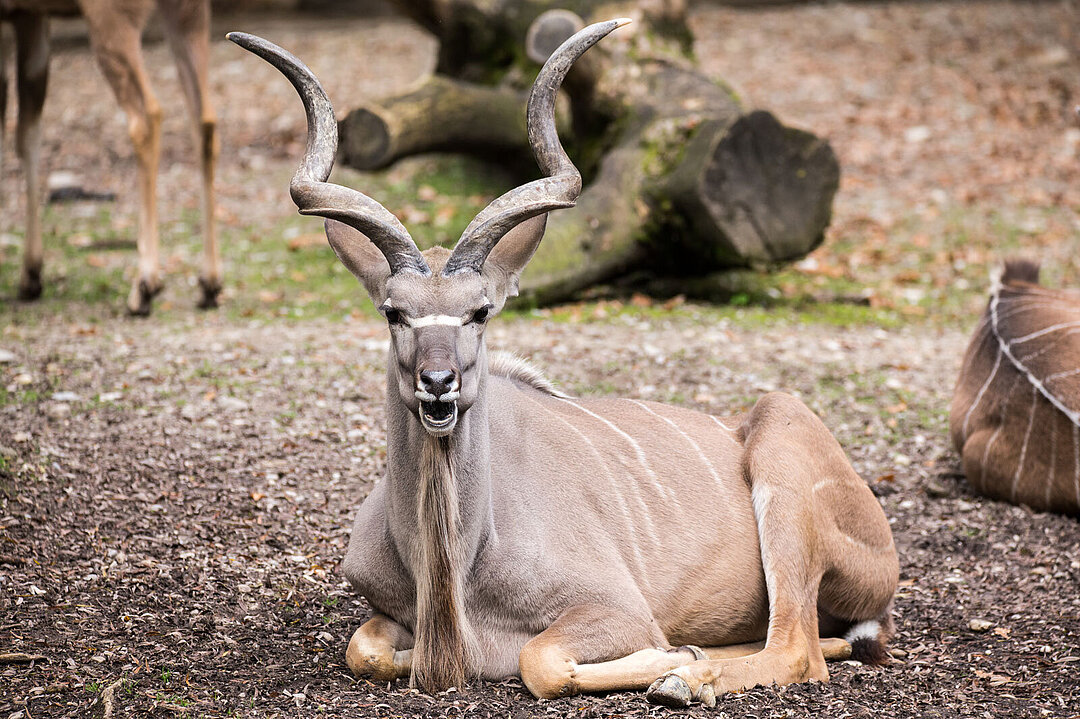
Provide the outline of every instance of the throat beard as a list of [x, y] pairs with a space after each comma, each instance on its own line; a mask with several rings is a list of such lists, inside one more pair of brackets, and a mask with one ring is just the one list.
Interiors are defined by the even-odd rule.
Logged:
[[477, 642], [465, 612], [464, 579], [465, 555], [461, 533], [456, 476], [452, 451], [452, 437], [424, 437], [420, 460], [420, 492], [417, 521], [421, 537], [420, 566], [416, 576], [417, 594], [417, 614], [412, 667], [411, 684], [429, 693], [462, 686], [468, 676], [477, 673], [479, 654]]

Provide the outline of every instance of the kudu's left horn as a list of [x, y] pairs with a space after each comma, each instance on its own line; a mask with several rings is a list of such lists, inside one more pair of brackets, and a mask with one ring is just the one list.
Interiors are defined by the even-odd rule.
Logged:
[[555, 209], [573, 207], [581, 190], [582, 182], [580, 174], [567, 155], [558, 137], [554, 114], [557, 93], [569, 69], [580, 56], [601, 39], [617, 28], [630, 23], [630, 19], [617, 19], [587, 26], [566, 40], [547, 60], [534, 82], [528, 103], [527, 124], [530, 144], [544, 177], [516, 188], [497, 198], [476, 216], [463, 233], [442, 271], [446, 276], [469, 271], [479, 272], [492, 249], [509, 230], [528, 219]]
[[321, 216], [346, 223], [366, 235], [385, 257], [393, 274], [406, 271], [429, 275], [431, 271], [408, 232], [398, 219], [378, 202], [358, 191], [326, 181], [332, 169], [338, 141], [337, 126], [331, 102], [318, 80], [307, 66], [292, 54], [267, 40], [247, 33], [230, 32], [227, 38], [262, 58], [279, 70], [292, 84], [302, 99], [306, 113], [308, 130], [305, 155], [290, 184], [290, 193], [301, 214]]

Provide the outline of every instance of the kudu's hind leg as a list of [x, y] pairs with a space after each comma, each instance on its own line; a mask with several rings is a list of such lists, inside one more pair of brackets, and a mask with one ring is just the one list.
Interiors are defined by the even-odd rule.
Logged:
[[127, 115], [129, 132], [135, 151], [139, 189], [138, 272], [127, 301], [128, 312], [137, 315], [150, 314], [152, 299], [162, 288], [159, 265], [159, 236], [156, 192], [160, 150], [162, 112], [150, 86], [142, 57], [140, 33], [152, 7], [149, 3], [129, 3], [132, 13], [120, 12], [115, 3], [98, 0], [81, 0], [80, 5], [89, 26], [91, 45], [99, 65], [119, 104]]
[[208, 79], [210, 9], [208, 0], [158, 0], [158, 6], [164, 20], [164, 25], [176, 63], [193, 123], [194, 135], [202, 176], [202, 230], [204, 246], [203, 266], [199, 278], [202, 294], [198, 307], [205, 309], [217, 307], [222, 285], [222, 268], [214, 218], [215, 210], [214, 186], [215, 167], [219, 152], [216, 116], [210, 101]]
[[769, 599], [770, 616], [766, 642], [760, 652], [741, 658], [706, 659], [674, 670], [654, 683], [647, 695], [652, 702], [681, 707], [696, 699], [712, 705], [717, 694], [770, 684], [782, 685], [812, 679], [828, 679], [823, 650], [818, 637], [818, 604], [831, 615], [853, 622], [879, 620], [885, 623], [897, 581], [898, 563], [887, 520], [872, 493], [851, 467], [838, 444], [818, 418], [798, 400], [786, 395], [771, 393], [758, 402], [746, 420], [744, 471], [750, 484]]
[[347, 647], [346, 660], [348, 666], [355, 676], [380, 681], [388, 681], [409, 676], [411, 672], [413, 636], [406, 628], [384, 615], [376, 613], [355, 631]]
[[42, 213], [40, 171], [41, 118], [46, 92], [49, 57], [48, 19], [42, 14], [18, 13], [12, 17], [16, 40], [16, 80], [18, 113], [16, 137], [17, 152], [24, 172], [27, 202], [27, 217], [22, 272], [17, 297], [22, 300], [33, 300], [40, 297], [42, 289], [43, 245], [41, 223]]

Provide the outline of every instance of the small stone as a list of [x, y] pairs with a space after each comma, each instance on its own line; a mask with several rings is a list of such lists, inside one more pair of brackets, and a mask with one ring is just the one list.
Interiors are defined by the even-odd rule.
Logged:
[[950, 493], [948, 489], [942, 485], [934, 481], [930, 481], [925, 486], [926, 493], [929, 497], [938, 498], [948, 497]]
[[245, 411], [249, 409], [249, 404], [243, 400], [229, 395], [225, 395], [217, 398], [217, 404], [223, 409], [227, 411]]
[[993, 623], [987, 620], [980, 618], [975, 618], [970, 620], [968, 625], [970, 630], [979, 633], [987, 632], [993, 625]]
[[62, 402], [56, 402], [48, 405], [46, 409], [46, 415], [53, 419], [61, 419], [70, 416], [72, 410], [69, 404]]
[[34, 380], [32, 375], [28, 373], [20, 373], [14, 377], [14, 383], [17, 385], [27, 385], [32, 384]]
[[0, 364], [4, 364], [13, 363], [17, 361], [17, 356], [13, 353], [7, 350], [0, 349]]
[[59, 391], [61, 392], [56, 392], [52, 395], [52, 399], [57, 402], [77, 402], [81, 400], [79, 395], [70, 391]]
[[17, 443], [24, 443], [30, 441], [31, 437], [30, 433], [24, 432], [17, 432], [12, 435], [13, 442], [14, 441]]
[[905, 140], [909, 143], [914, 144], [922, 143], [931, 137], [931, 131], [929, 127], [920, 125], [909, 128], [904, 133]]

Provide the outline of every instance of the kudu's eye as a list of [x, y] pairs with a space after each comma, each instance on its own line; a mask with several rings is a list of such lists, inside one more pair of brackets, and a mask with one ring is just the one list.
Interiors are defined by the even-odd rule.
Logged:
[[473, 313], [471, 321], [477, 323], [484, 323], [488, 319], [490, 307], [486, 306], [480, 308]]
[[383, 312], [389, 324], [394, 325], [402, 324], [402, 318], [399, 310], [392, 308], [388, 308]]

